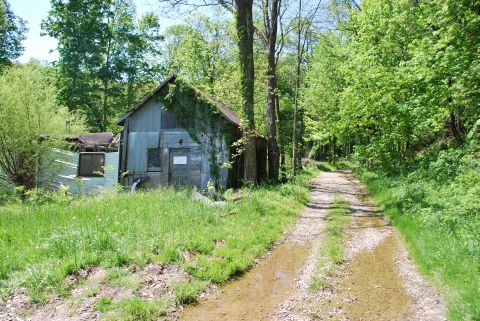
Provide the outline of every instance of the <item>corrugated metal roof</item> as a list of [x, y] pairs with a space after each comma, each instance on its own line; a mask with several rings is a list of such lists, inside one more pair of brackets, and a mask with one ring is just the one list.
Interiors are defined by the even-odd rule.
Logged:
[[76, 141], [81, 144], [86, 145], [107, 145], [113, 143], [114, 143], [114, 134], [111, 132], [98, 132], [96, 133], [88, 133], [76, 135], [71, 135], [66, 138], [67, 140], [72, 141]]

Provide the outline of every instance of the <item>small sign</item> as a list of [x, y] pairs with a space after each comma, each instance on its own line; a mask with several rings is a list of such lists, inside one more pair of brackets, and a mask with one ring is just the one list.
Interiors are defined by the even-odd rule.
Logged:
[[174, 156], [173, 159], [173, 164], [176, 165], [183, 165], [187, 164], [187, 156]]

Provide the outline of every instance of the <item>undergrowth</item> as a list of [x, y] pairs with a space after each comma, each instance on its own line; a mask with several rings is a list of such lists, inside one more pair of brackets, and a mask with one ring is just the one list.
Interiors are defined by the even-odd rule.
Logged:
[[372, 193], [377, 204], [384, 208], [387, 216], [397, 226], [406, 242], [410, 252], [420, 267], [422, 272], [430, 277], [439, 288], [448, 302], [449, 318], [453, 320], [480, 320], [480, 170], [479, 149], [471, 146], [467, 148], [444, 151], [433, 157], [424, 157], [417, 168], [403, 175], [391, 176], [365, 171], [358, 171], [358, 175]]
[[121, 300], [114, 303], [111, 296], [104, 296], [99, 298], [95, 302], [95, 308], [100, 312], [105, 313], [105, 319], [111, 321], [121, 320], [126, 321], [150, 321], [159, 320], [166, 315], [167, 303], [162, 300], [146, 300], [135, 297]]

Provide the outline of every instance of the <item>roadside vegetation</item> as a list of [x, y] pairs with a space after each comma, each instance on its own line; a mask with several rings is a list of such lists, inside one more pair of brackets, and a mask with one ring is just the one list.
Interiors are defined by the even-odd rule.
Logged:
[[480, 320], [480, 260], [480, 169], [479, 162], [480, 154], [479, 55], [480, 37], [478, 4], [448, 0], [417, 1], [403, 0], [364, 0], [357, 6], [350, 6], [345, 2], [336, 7], [338, 15], [333, 15], [337, 30], [321, 32], [309, 63], [304, 90], [301, 97], [306, 117], [306, 143], [310, 148], [310, 156], [332, 162], [343, 157], [351, 159], [358, 166], [357, 173], [401, 232], [413, 256], [423, 272], [432, 278], [447, 301], [450, 320]]
[[322, 290], [328, 286], [333, 286], [329, 281], [329, 279], [336, 274], [336, 266], [344, 262], [343, 242], [344, 230], [348, 227], [351, 217], [347, 216], [348, 212], [348, 206], [346, 203], [340, 196], [336, 195], [333, 205], [326, 219], [325, 235], [322, 239], [322, 243], [319, 250], [318, 256], [318, 260], [316, 264], [314, 274], [310, 282], [309, 289], [311, 292]]
[[[248, 269], [256, 258], [268, 250], [281, 235], [294, 221], [309, 198], [309, 181], [317, 171], [312, 167], [283, 185], [267, 185], [256, 188], [245, 188], [238, 191], [227, 191], [223, 194], [227, 199], [224, 206], [212, 206], [192, 199], [190, 189], [176, 190], [168, 188], [141, 192], [134, 194], [107, 194], [96, 197], [57, 198], [49, 197], [46, 202], [39, 205], [29, 200], [17, 201], [1, 207], [0, 225], [0, 292], [3, 299], [7, 298], [15, 288], [24, 287], [34, 302], [45, 303], [54, 295], [69, 296], [69, 288], [65, 281], [68, 276], [90, 266], [100, 266], [108, 270], [105, 280], [110, 286], [129, 287], [135, 292], [141, 285], [139, 280], [134, 278], [126, 267], [134, 266], [140, 269], [151, 263], [160, 265], [172, 263], [190, 274], [190, 281], [174, 284], [175, 292], [173, 301], [180, 304], [196, 302], [197, 297], [211, 282], [219, 284]], [[103, 298], [97, 302], [97, 309], [106, 311], [112, 309], [128, 311], [142, 308], [142, 303], [129, 301], [127, 308]]]

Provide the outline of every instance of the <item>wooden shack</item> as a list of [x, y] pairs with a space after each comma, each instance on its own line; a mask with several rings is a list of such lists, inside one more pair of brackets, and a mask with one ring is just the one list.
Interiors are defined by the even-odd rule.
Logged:
[[[137, 178], [147, 178], [146, 185], [152, 187], [163, 185], [193, 185], [202, 190], [206, 188], [209, 181], [224, 188], [229, 187], [239, 187], [243, 174], [243, 156], [237, 152], [235, 143], [242, 135], [239, 116], [220, 101], [172, 75], [117, 121], [117, 124], [123, 126], [119, 146], [120, 157], [119, 172], [120, 183], [130, 187]], [[258, 177], [262, 180], [266, 175], [266, 140], [258, 134], [256, 139], [257, 151]]]

